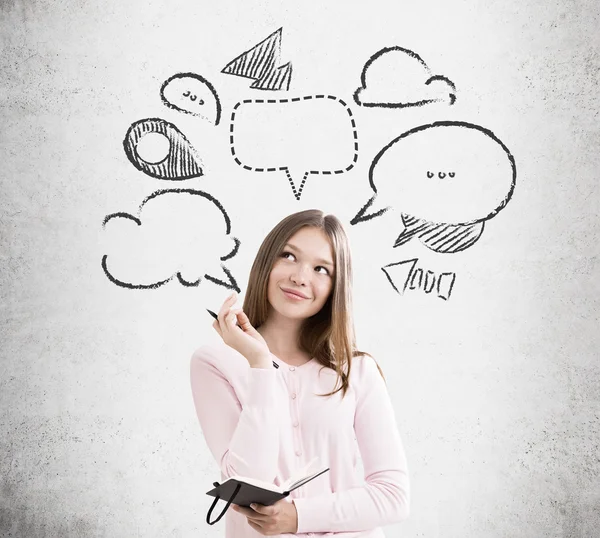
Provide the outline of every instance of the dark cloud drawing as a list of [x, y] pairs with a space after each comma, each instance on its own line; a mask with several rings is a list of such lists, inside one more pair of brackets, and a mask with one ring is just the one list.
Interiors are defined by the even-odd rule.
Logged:
[[364, 107], [396, 108], [417, 107], [434, 103], [446, 103], [452, 106], [456, 100], [456, 88], [454, 83], [448, 78], [442, 75], [433, 75], [430, 69], [418, 54], [410, 50], [397, 46], [382, 48], [365, 62], [361, 75], [361, 85], [354, 93], [354, 99], [357, 104]]
[[282, 91], [289, 90], [292, 74], [292, 67], [291, 62], [280, 65], [281, 57], [282, 27], [259, 43], [235, 58], [224, 67], [221, 72], [227, 74], [248, 78], [255, 80], [249, 88], [261, 90]]
[[[124, 150], [130, 162], [139, 170], [152, 177], [167, 180], [182, 180], [203, 176], [202, 162], [196, 150], [184, 135], [175, 125], [159, 118], [148, 118], [134, 122], [127, 131], [123, 143]], [[166, 155], [156, 162], [150, 162], [139, 154], [139, 145], [145, 141], [146, 137], [157, 137], [164, 137], [168, 143], [168, 147]]]
[[[231, 230], [230, 218], [220, 202], [208, 193], [192, 189], [164, 189], [152, 193], [140, 204], [137, 216], [124, 212], [114, 213], [106, 216], [102, 224], [103, 229], [117, 226], [119, 247], [111, 245], [119, 253], [103, 255], [101, 264], [106, 277], [117, 286], [130, 289], [155, 289], [176, 278], [181, 285], [188, 287], [197, 287], [203, 278], [215, 284], [237, 291], [241, 291], [234, 277], [224, 263], [236, 255], [240, 246], [240, 240], [230, 236]], [[128, 221], [135, 223], [136, 227], [127, 226]]]
[[184, 73], [178, 73], [172, 76], [163, 83], [160, 90], [161, 101], [168, 107], [181, 112], [197, 116], [217, 125], [219, 124], [221, 116], [221, 105], [219, 97], [213, 85], [205, 78], [195, 73], [189, 72]]

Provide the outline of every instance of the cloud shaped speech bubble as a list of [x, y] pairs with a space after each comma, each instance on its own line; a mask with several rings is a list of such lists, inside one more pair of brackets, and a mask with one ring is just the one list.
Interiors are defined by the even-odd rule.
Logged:
[[190, 72], [185, 73], [179, 73], [172, 76], [163, 83], [160, 90], [161, 99], [166, 106], [185, 113], [195, 115], [215, 124], [218, 125], [221, 117], [221, 107], [220, 100], [216, 91], [212, 84], [200, 75]]
[[400, 211], [405, 228], [394, 246], [398, 246], [417, 236], [428, 247], [439, 252], [454, 252], [465, 249], [476, 241], [483, 231], [483, 223], [496, 215], [509, 201], [516, 185], [516, 166], [514, 158], [504, 143], [490, 130], [468, 122], [441, 121], [416, 127], [395, 138], [376, 155], [369, 170], [370, 187], [376, 193], [352, 220], [352, 224], [372, 219], [386, 212], [389, 207], [366, 214], [377, 196]]
[[176, 277], [180, 284], [187, 287], [197, 287], [204, 278], [218, 285], [241, 292], [234, 277], [223, 263], [237, 254], [240, 244], [238, 239], [230, 236], [231, 228], [230, 219], [220, 202], [208, 193], [192, 189], [163, 189], [150, 195], [139, 205], [138, 216], [123, 212], [110, 214], [104, 218], [102, 226], [115, 233], [108, 242], [110, 253], [102, 257], [102, 268], [107, 278], [116, 285], [130, 289], [152, 289], [160, 287]]
[[[353, 168], [358, 159], [358, 135], [355, 121], [351, 110], [343, 100], [331, 95], [310, 95], [306, 96], [274, 100], [245, 100], [236, 104], [231, 115], [230, 134], [230, 149], [235, 162], [246, 170], [257, 172], [285, 172], [295, 197], [299, 201], [308, 175], [324, 175], [341, 174]], [[299, 187], [296, 187], [297, 179], [302, 177]]]
[[361, 85], [354, 93], [354, 101], [361, 106], [366, 107], [400, 108], [420, 106], [436, 102], [443, 102], [453, 106], [456, 99], [456, 88], [453, 82], [443, 75], [433, 75], [430, 69], [418, 54], [402, 47], [395, 46], [383, 48], [373, 55], [366, 63], [361, 74]]

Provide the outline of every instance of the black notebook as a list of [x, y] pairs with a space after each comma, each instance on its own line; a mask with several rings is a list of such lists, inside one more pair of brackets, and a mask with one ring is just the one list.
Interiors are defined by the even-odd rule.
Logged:
[[[321, 469], [313, 473], [306, 474], [314, 462], [314, 460], [301, 471], [279, 486], [256, 479], [235, 475], [221, 484], [214, 482], [215, 488], [205, 494], [215, 497], [206, 519], [207, 523], [211, 525], [219, 521], [227, 510], [230, 504], [234, 504], [244, 507], [249, 507], [251, 503], [255, 503], [268, 506], [288, 496], [290, 492], [298, 488], [329, 470], [329, 468]], [[228, 503], [216, 520], [210, 523], [209, 518], [219, 498]]]

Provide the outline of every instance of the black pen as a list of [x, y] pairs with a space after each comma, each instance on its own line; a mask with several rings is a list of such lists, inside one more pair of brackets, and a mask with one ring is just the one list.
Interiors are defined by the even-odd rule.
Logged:
[[[208, 309], [206, 309], [211, 316], [215, 319], [218, 319], [218, 315], [214, 312]], [[279, 365], [274, 361], [272, 361], [273, 366], [277, 369], [279, 368]], [[236, 324], [239, 328], [239, 325], [236, 321]]]

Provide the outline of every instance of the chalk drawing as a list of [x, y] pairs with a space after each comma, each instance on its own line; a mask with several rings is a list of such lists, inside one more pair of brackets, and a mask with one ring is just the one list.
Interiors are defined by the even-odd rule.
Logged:
[[[246, 170], [254, 172], [284, 172], [296, 200], [300, 199], [309, 175], [335, 175], [342, 174], [352, 169], [358, 160], [358, 132], [352, 111], [342, 99], [331, 95], [309, 95], [285, 99], [255, 100], [251, 99], [238, 102], [233, 108], [230, 125], [230, 144], [231, 154], [235, 162]], [[302, 177], [297, 187], [297, 177]]]
[[[504, 143], [490, 130], [468, 122], [440, 121], [431, 124], [419, 126], [401, 134], [380, 150], [373, 160], [369, 172], [370, 186], [375, 193], [350, 221], [352, 225], [378, 217], [392, 209], [399, 210], [403, 228], [394, 245], [398, 247], [417, 237], [430, 250], [442, 253], [455, 253], [472, 246], [482, 235], [485, 222], [497, 215], [510, 202], [516, 183], [516, 166], [514, 157]], [[387, 207], [370, 209], [380, 196], [386, 203]]]
[[235, 58], [224, 67], [221, 72], [227, 74], [248, 78], [254, 80], [250, 88], [261, 90], [282, 91], [288, 91], [291, 82], [292, 66], [290, 62], [280, 65], [281, 59], [282, 28], [280, 28], [259, 43]]
[[[155, 289], [176, 278], [181, 285], [188, 287], [197, 287], [203, 278], [213, 283], [237, 291], [241, 291], [233, 275], [223, 263], [236, 255], [240, 246], [240, 240], [230, 236], [231, 221], [221, 203], [208, 193], [192, 189], [164, 189], [155, 192], [145, 198], [138, 208], [137, 216], [124, 212], [113, 213], [104, 217], [102, 228], [117, 226], [120, 251], [118, 255], [103, 255], [101, 264], [107, 279], [121, 287], [131, 289]], [[201, 268], [212, 267], [224, 274], [216, 276]], [[136, 274], [142, 274], [149, 283], [135, 282]], [[168, 277], [158, 278], [158, 273], [168, 273]], [[127, 226], [128, 222], [135, 223], [136, 227]], [[194, 275], [190, 279], [184, 273]], [[226, 253], [220, 254], [224, 249]]]
[[361, 74], [361, 85], [354, 93], [354, 99], [357, 104], [364, 107], [396, 108], [417, 107], [434, 103], [446, 103], [452, 106], [456, 100], [456, 88], [454, 83], [448, 78], [442, 75], [433, 75], [429, 68], [419, 55], [412, 51], [398, 46], [393, 46], [381, 49], [366, 61]]
[[201, 76], [191, 72], [185, 73], [178, 73], [172, 76], [163, 83], [160, 90], [161, 99], [164, 104], [170, 108], [205, 119], [210, 122], [218, 126], [221, 116], [221, 105], [219, 97], [213, 85], [207, 80]]
[[[181, 180], [203, 176], [202, 162], [196, 150], [175, 125], [159, 118], [148, 118], [137, 121], [130, 126], [123, 141], [124, 150], [131, 163], [139, 170], [154, 178], [169, 180]], [[166, 156], [157, 162], [150, 162], [139, 155], [138, 146], [148, 135], [153, 136], [160, 135], [168, 141], [168, 150]]]
[[430, 270], [425, 270], [420, 267], [416, 268], [418, 257], [389, 264], [381, 268], [393, 288], [398, 294], [403, 295], [407, 289], [416, 291], [419, 290], [427, 294], [431, 294], [435, 290], [437, 297], [444, 300], [448, 300], [452, 292], [457, 275], [453, 272], [445, 272], [438, 274]]
[[483, 233], [484, 227], [484, 221], [469, 225], [461, 225], [439, 224], [433, 223], [404, 214], [401, 216], [405, 229], [396, 240], [393, 247], [398, 247], [410, 241], [413, 237], [417, 237], [423, 244], [435, 252], [444, 253], [452, 253], [461, 251], [466, 249], [475, 243]]

